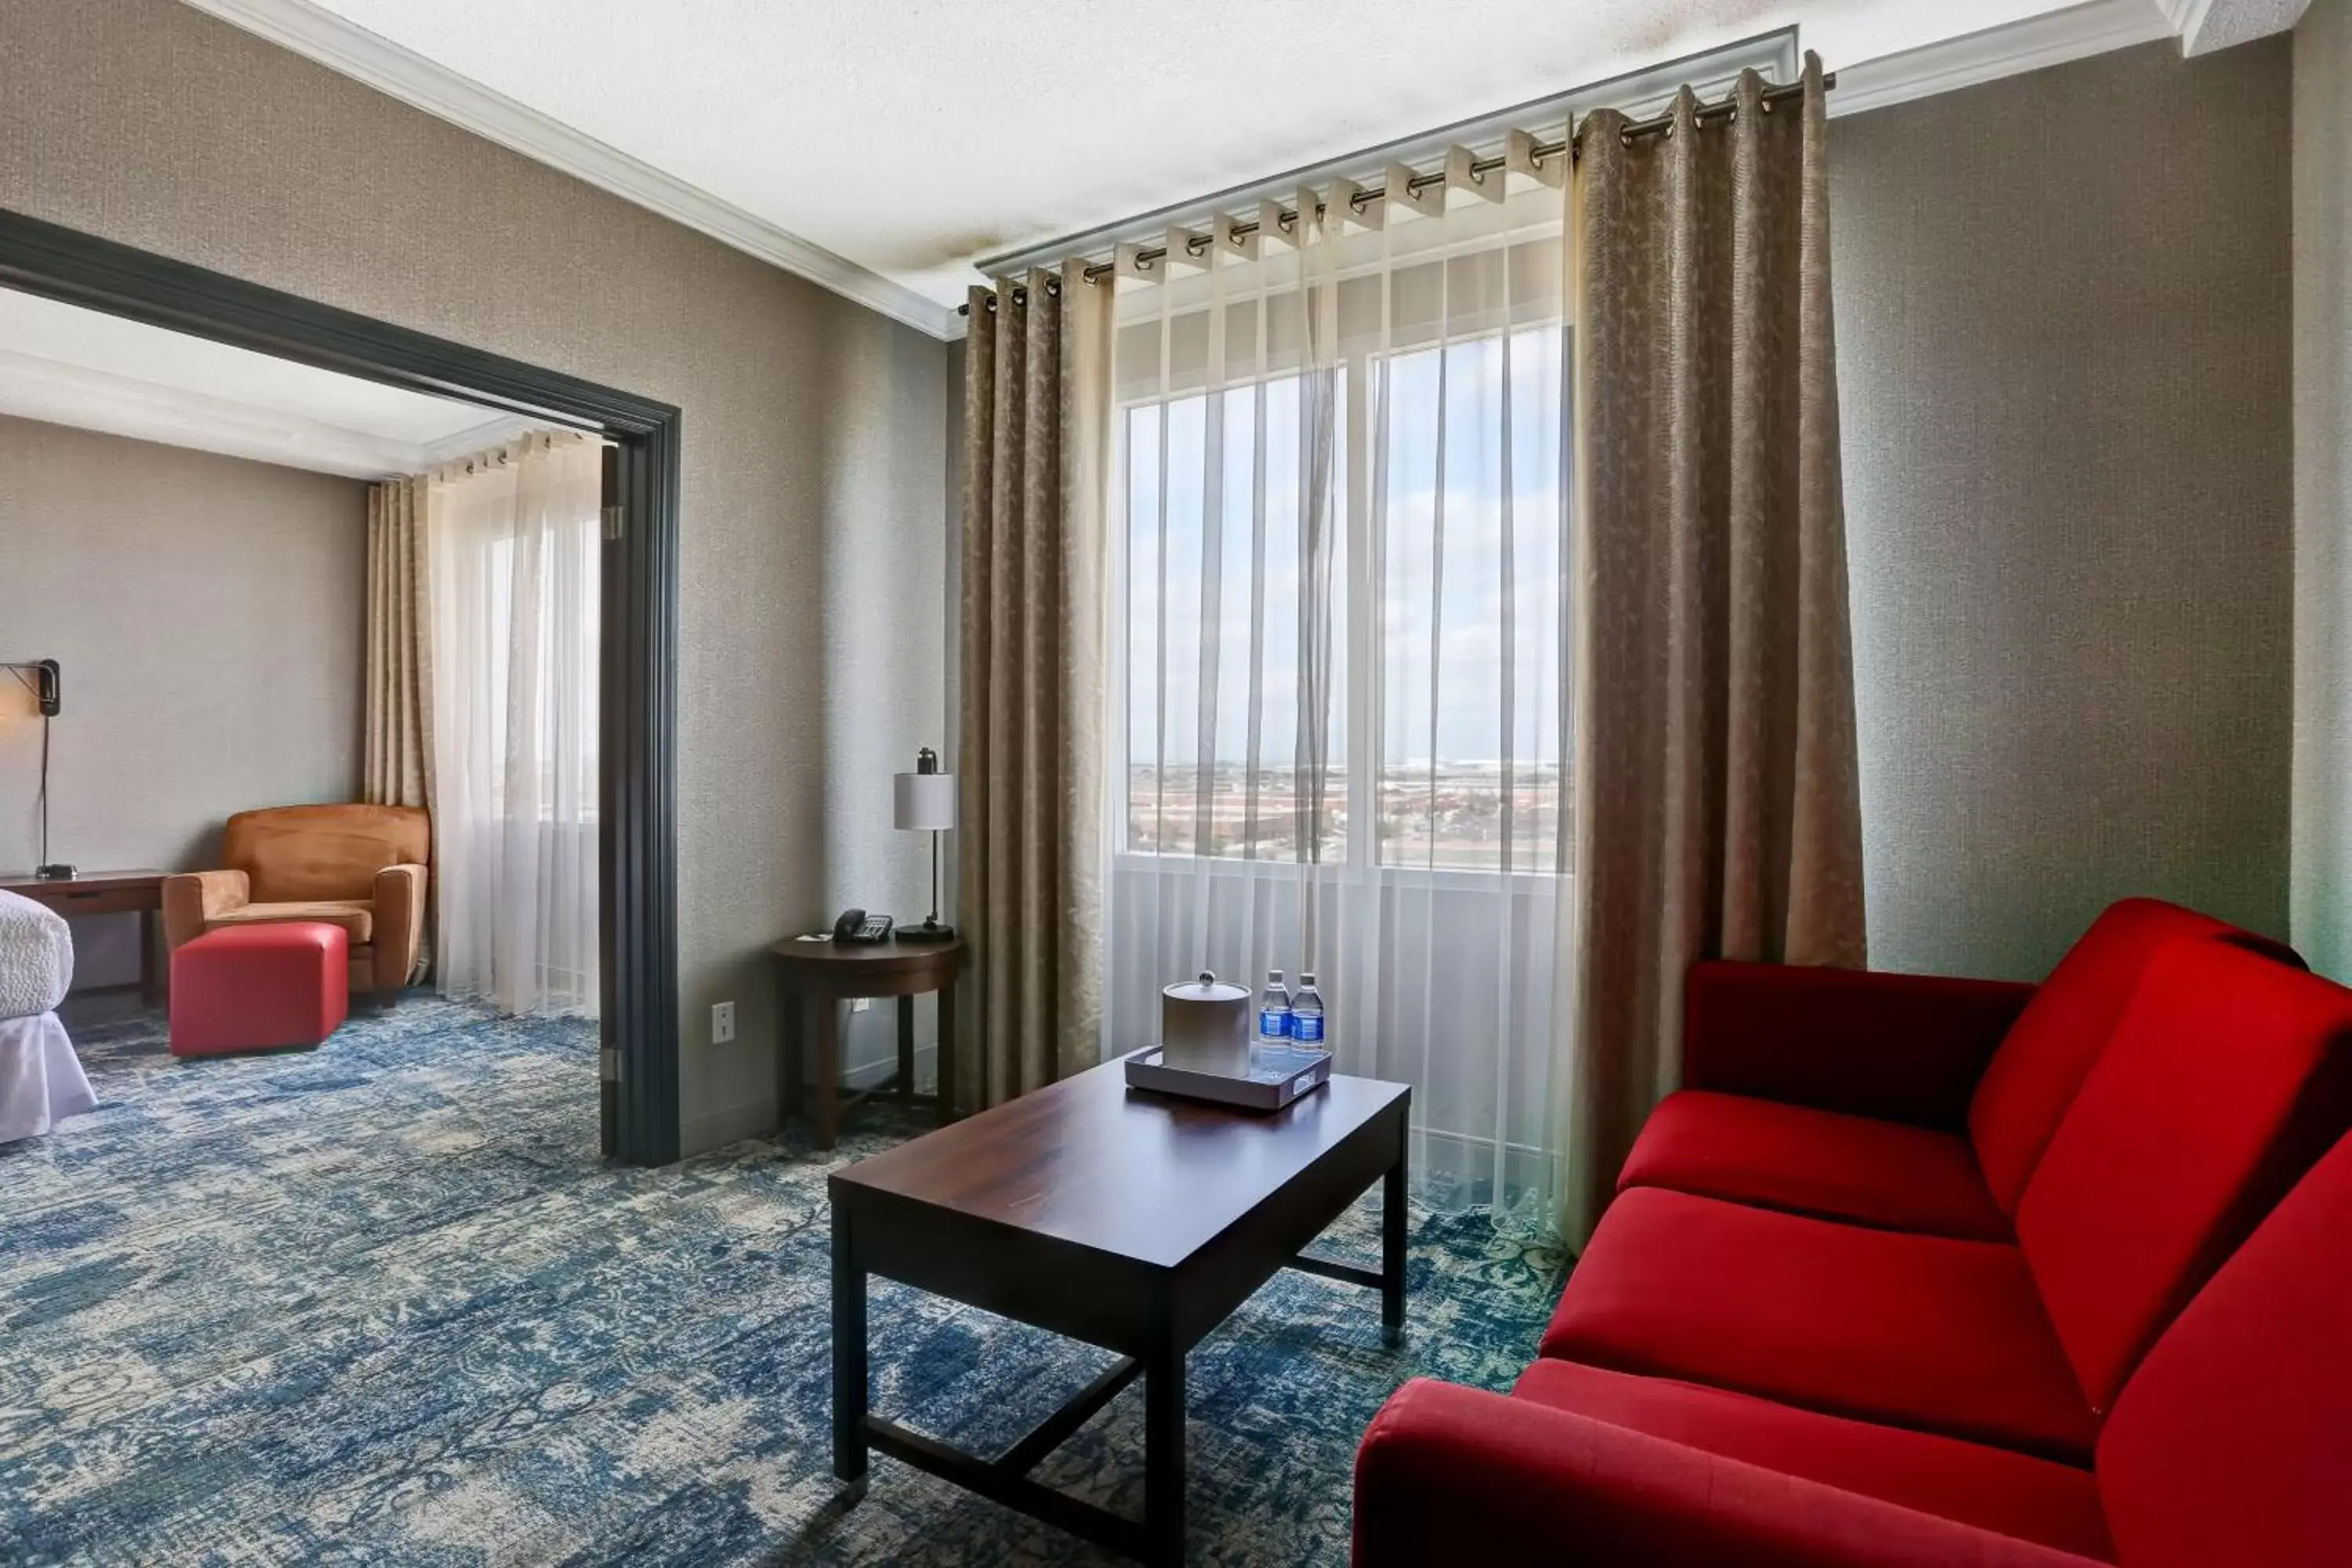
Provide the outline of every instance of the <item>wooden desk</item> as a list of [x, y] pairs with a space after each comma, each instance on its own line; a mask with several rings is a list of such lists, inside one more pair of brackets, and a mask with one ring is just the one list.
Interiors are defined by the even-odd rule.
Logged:
[[[1117, 1059], [836, 1171], [827, 1179], [832, 1219], [835, 1475], [862, 1489], [871, 1448], [1153, 1565], [1179, 1565], [1184, 1558], [1185, 1355], [1276, 1272], [1289, 1267], [1378, 1290], [1385, 1339], [1400, 1342], [1406, 1307], [1406, 1191], [1409, 1088], [1340, 1075], [1277, 1112], [1261, 1114], [1129, 1089]], [[876, 1274], [1114, 1352], [1121, 1357], [1068, 1404], [994, 1459], [971, 1455], [870, 1411], [866, 1284]], [[1043, 1485], [1029, 1473], [1139, 1374], [1145, 1384], [1144, 1518], [1123, 1517]], [[1371, 1270], [1303, 1251], [1372, 1184], [1383, 1186], [1381, 1267]]]
[[82, 873], [70, 880], [43, 880], [30, 877], [0, 877], [0, 889], [30, 899], [68, 918], [119, 913], [138, 913], [141, 918], [141, 976], [139, 986], [142, 1001], [152, 1006], [163, 998], [164, 987], [158, 958], [158, 927], [162, 908], [162, 884], [166, 873], [152, 868]]
[[933, 942], [902, 942], [895, 939], [876, 944], [846, 944], [785, 938], [769, 948], [778, 976], [780, 1032], [778, 1068], [780, 1120], [802, 1110], [803, 1037], [813, 1037], [815, 1048], [814, 1131], [820, 1147], [830, 1150], [836, 1142], [841, 1108], [838, 1088], [840, 1059], [838, 1002], [859, 998], [897, 997], [899, 1005], [896, 1095], [901, 1101], [913, 1102], [915, 996], [936, 991], [939, 1015], [938, 1116], [942, 1125], [952, 1117], [955, 1096], [955, 983], [966, 952], [961, 938]]

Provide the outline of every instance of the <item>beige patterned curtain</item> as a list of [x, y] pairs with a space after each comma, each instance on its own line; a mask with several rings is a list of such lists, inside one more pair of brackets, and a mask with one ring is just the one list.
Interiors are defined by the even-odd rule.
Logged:
[[366, 803], [421, 806], [430, 803], [433, 773], [428, 710], [430, 678], [425, 639], [425, 479], [410, 477], [373, 485], [369, 493], [363, 771], [361, 794]]
[[1566, 940], [1572, 986], [1566, 1231], [1574, 1244], [1589, 1235], [1643, 1115], [1679, 1081], [1682, 984], [1692, 962], [1712, 956], [1858, 966], [1865, 956], [1858, 786], [1831, 300], [1823, 96], [1818, 59], [1807, 56], [1804, 99], [1765, 110], [1755, 73], [1741, 78], [1731, 121], [1700, 125], [1690, 92], [1678, 98], [1670, 133], [1626, 141], [1623, 116], [1597, 112], [1583, 127], [1573, 205], [1578, 294], [1575, 710], [1575, 911]]
[[1103, 500], [1108, 473], [1110, 288], [1085, 282], [1080, 263], [971, 291], [966, 359], [966, 447], [962, 506], [958, 912], [971, 947], [975, 1029], [958, 1068], [978, 1107], [1000, 1102], [1094, 1064], [1099, 1056], [1104, 636]]

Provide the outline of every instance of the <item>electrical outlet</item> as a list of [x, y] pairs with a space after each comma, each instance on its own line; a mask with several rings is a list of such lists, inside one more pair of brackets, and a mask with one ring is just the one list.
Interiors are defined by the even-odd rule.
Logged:
[[711, 1008], [711, 1038], [714, 1045], [730, 1043], [735, 1038], [736, 1031], [735, 1004], [731, 1000], [715, 1003]]
[[851, 1012], [856, 1013], [869, 1010], [872, 1005], [872, 998], [860, 997], [853, 1000], [851, 1004]]

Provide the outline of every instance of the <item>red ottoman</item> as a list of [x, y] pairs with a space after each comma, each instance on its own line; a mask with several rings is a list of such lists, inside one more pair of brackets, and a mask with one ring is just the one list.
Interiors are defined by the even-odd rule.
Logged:
[[240, 924], [216, 929], [184, 943], [172, 953], [170, 989], [170, 1050], [176, 1056], [211, 1055], [318, 1045], [345, 1020], [348, 1005], [348, 938], [337, 924], [299, 922]]

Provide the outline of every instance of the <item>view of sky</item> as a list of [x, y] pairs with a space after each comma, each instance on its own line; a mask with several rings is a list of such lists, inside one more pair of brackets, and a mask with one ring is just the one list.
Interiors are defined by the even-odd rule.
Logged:
[[[1254, 722], [1262, 763], [1295, 754], [1303, 627], [1312, 623], [1301, 594], [1302, 437], [1328, 424], [1332, 446], [1328, 610], [1332, 662], [1331, 747], [1335, 761], [1348, 757], [1350, 702], [1377, 706], [1383, 763], [1492, 762], [1508, 753], [1526, 762], [1559, 757], [1564, 594], [1559, 331], [1555, 327], [1473, 339], [1373, 359], [1366, 374], [1372, 438], [1360, 473], [1350, 475], [1345, 384], [1336, 375], [1328, 419], [1301, 418], [1302, 380], [1295, 375], [1129, 409], [1126, 424], [1128, 735], [1130, 763], [1193, 763], [1202, 753], [1236, 765], [1248, 758]], [[1376, 669], [1349, 669], [1374, 651], [1349, 637], [1352, 621], [1375, 614]]]

